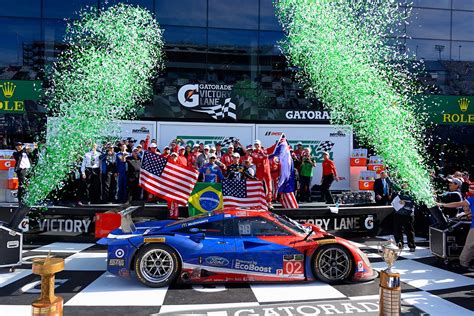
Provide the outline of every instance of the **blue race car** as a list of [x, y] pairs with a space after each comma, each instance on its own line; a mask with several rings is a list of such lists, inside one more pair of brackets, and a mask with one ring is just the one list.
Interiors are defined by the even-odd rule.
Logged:
[[113, 274], [129, 278], [133, 271], [141, 283], [150, 287], [164, 287], [174, 282], [185, 283], [202, 283], [280, 281], [308, 281], [319, 279], [328, 283], [335, 283], [345, 281], [365, 281], [374, 279], [377, 273], [372, 270], [368, 257], [353, 244], [344, 239], [336, 237], [313, 225], [307, 224], [302, 225], [288, 218], [263, 210], [225, 209], [180, 220], [146, 221], [135, 225], [131, 220], [130, 214], [123, 215], [121, 228], [113, 231], [97, 243], [108, 245], [107, 270]]

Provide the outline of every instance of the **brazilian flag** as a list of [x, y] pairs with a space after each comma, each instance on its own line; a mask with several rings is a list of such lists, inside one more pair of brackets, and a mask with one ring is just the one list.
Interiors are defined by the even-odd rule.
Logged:
[[189, 198], [188, 203], [189, 216], [192, 216], [211, 211], [223, 208], [222, 185], [221, 183], [213, 183], [197, 182]]

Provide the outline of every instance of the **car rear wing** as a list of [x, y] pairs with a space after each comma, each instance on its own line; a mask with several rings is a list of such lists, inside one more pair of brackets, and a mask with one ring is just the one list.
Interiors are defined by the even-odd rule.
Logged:
[[136, 229], [135, 225], [132, 219], [132, 214], [137, 210], [143, 206], [130, 206], [123, 210], [119, 212], [119, 213], [121, 217], [121, 228], [124, 234], [125, 233], [131, 233], [135, 231]]

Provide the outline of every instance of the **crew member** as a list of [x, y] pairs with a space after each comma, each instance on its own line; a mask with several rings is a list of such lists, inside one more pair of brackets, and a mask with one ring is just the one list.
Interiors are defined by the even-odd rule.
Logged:
[[391, 202], [392, 192], [392, 183], [388, 176], [387, 172], [384, 169], [380, 174], [380, 178], [375, 180], [374, 185], [375, 201], [377, 205], [386, 205]]
[[329, 189], [333, 181], [338, 181], [337, 171], [334, 162], [330, 158], [329, 152], [323, 152], [322, 172], [321, 187], [321, 191], [323, 198], [327, 204], [334, 204], [333, 198]]
[[24, 196], [27, 183], [27, 176], [37, 158], [38, 152], [37, 145], [38, 144], [34, 143], [34, 151], [27, 150], [22, 142], [15, 143], [16, 150], [13, 154], [13, 158], [15, 159], [15, 171], [17, 175], [19, 184], [18, 187], [18, 191], [17, 195], [20, 205]]
[[260, 140], [255, 140], [254, 145], [254, 150], [251, 155], [253, 163], [256, 165], [256, 178], [261, 181], [263, 181], [266, 192], [266, 199], [269, 204], [270, 209], [272, 207], [271, 204], [273, 192], [272, 188], [270, 168], [269, 162], [268, 155], [262, 146]]
[[205, 182], [214, 183], [222, 181], [224, 177], [219, 166], [215, 163], [217, 158], [215, 154], [210, 154], [209, 157], [209, 162], [204, 165], [199, 171], [200, 171], [200, 178], [202, 178], [202, 181]]
[[85, 192], [87, 203], [97, 203], [100, 198], [100, 163], [99, 158], [101, 153], [97, 151], [97, 144], [93, 144], [92, 150], [84, 155], [81, 167], [81, 171], [82, 177], [86, 184]]

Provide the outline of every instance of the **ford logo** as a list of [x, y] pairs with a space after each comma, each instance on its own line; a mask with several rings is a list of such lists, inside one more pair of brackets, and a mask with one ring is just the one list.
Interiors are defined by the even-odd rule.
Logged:
[[229, 264], [229, 260], [226, 259], [226, 258], [215, 256], [210, 256], [212, 257], [207, 257], [205, 260], [207, 264], [215, 266], [226, 266]]

